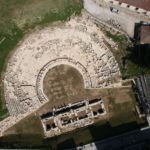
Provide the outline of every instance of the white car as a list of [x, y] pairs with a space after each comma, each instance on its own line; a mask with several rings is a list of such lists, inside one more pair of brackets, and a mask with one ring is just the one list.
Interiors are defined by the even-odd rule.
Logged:
[[119, 10], [115, 8], [112, 7], [110, 8], [112, 12], [114, 12], [118, 14], [120, 13], [120, 10]]

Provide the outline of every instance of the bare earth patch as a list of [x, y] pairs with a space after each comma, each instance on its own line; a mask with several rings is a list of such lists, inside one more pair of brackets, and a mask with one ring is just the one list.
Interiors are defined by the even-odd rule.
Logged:
[[119, 103], [130, 102], [132, 100], [129, 94], [127, 93], [131, 90], [127, 88], [128, 89], [125, 89], [121, 91], [118, 92], [116, 96], [115, 103]]
[[[78, 72], [76, 69], [66, 65], [61, 65], [51, 69], [46, 75], [44, 79], [43, 86], [45, 94], [46, 94], [50, 101], [53, 100], [57, 101], [57, 104], [55, 105], [60, 106], [60, 102], [62, 105], [63, 103], [66, 104], [70, 102], [79, 101], [77, 100], [76, 99], [76, 95], [81, 95], [79, 91], [80, 91], [81, 88], [83, 90], [84, 83], [83, 82], [82, 77]], [[58, 100], [62, 99], [60, 100], [62, 101], [58, 101]]]
[[92, 106], [92, 110], [96, 112], [100, 109], [101, 109], [101, 105], [99, 104], [97, 105]]
[[[106, 115], [99, 115], [98, 118], [95, 118], [95, 129], [98, 123], [98, 127], [97, 132], [100, 128], [101, 131], [101, 125], [103, 130], [105, 123], [109, 122], [111, 128], [118, 126], [121, 130], [127, 129], [119, 126], [129, 123], [135, 122], [138, 124], [146, 123], [144, 119], [140, 119], [134, 115], [135, 110], [134, 109], [134, 105], [136, 102], [134, 98], [131, 94], [133, 94], [131, 88], [121, 88], [105, 89], [99, 90], [95, 89], [87, 90], [84, 89], [83, 79], [80, 73], [76, 69], [69, 66], [61, 65], [50, 70], [46, 75], [44, 79], [44, 91], [49, 98], [49, 102], [45, 104], [39, 109], [35, 112], [28, 116], [23, 119], [14, 126], [10, 127], [9, 129], [5, 131], [4, 135], [17, 134], [23, 135], [25, 134], [29, 135], [30, 134], [40, 134], [39, 140], [40, 142], [36, 145], [40, 145], [42, 143], [43, 131], [42, 125], [40, 120], [40, 116], [51, 111], [53, 107], [59, 107], [69, 104], [67, 103], [72, 103], [77, 102], [83, 99], [87, 98], [90, 100], [102, 98], [106, 111]], [[94, 135], [91, 135], [91, 127], [86, 127], [74, 131], [68, 132], [57, 137], [52, 138], [48, 139], [49, 143], [53, 148], [57, 148], [57, 144], [62, 142], [68, 139], [73, 138], [77, 147], [81, 142], [86, 143], [94, 139]], [[91, 108], [95, 110], [100, 108], [98, 105]], [[83, 112], [81, 112], [81, 116], [84, 116], [86, 114]], [[103, 134], [99, 134], [99, 138], [103, 137]], [[76, 120], [76, 116], [72, 116], [73, 119]], [[107, 130], [107, 124], [104, 129]], [[135, 123], [132, 128], [135, 128]], [[108, 134], [112, 131], [109, 128], [110, 132]], [[67, 118], [62, 118], [65, 119]]]

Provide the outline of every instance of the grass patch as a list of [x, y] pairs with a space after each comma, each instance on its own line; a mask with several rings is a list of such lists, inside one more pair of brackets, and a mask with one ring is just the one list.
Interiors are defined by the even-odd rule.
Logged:
[[[69, 132], [62, 134], [59, 136], [54, 137], [46, 139], [42, 139], [43, 137], [43, 131], [42, 126], [38, 117], [33, 112], [32, 115], [28, 116], [14, 126], [9, 129], [9, 131], [7, 129], [6, 133], [8, 132], [14, 132], [15, 129], [15, 134], [20, 135], [20, 137], [15, 135], [11, 136], [10, 135], [6, 136], [0, 138], [1, 145], [3, 145], [3, 148], [8, 146], [9, 145], [16, 147], [16, 143], [20, 140], [20, 147], [25, 148], [23, 147], [29, 145], [28, 148], [41, 148], [39, 147], [45, 148], [49, 146], [50, 147], [59, 149], [63, 148], [65, 149], [74, 147], [85, 144], [95, 141], [101, 140], [115, 136], [147, 126], [147, 122], [145, 118], [139, 118], [135, 113], [134, 109], [134, 105], [137, 104], [134, 94], [131, 88], [124, 88], [120, 89], [111, 89], [107, 90], [106, 94], [109, 102], [108, 103], [108, 108], [107, 113], [108, 117], [90, 126], [85, 127]], [[123, 101], [119, 104], [117, 100], [119, 92], [123, 92], [124, 94], [128, 94], [129, 96], [130, 101]], [[107, 106], [104, 104], [106, 109]], [[121, 96], [120, 101], [122, 98]], [[107, 99], [104, 100], [107, 101]]]
[[[125, 112], [126, 114], [126, 111], [132, 109], [133, 107], [132, 103], [130, 102], [118, 103], [117, 105], [115, 102], [115, 97], [109, 96], [111, 97], [108, 97], [110, 108], [109, 106], [109, 111], [113, 113], [114, 114], [118, 114], [122, 112]], [[125, 113], [124, 115], [126, 115]]]
[[4, 108], [3, 110], [3, 103], [1, 93], [1, 86], [0, 89], [0, 121], [1, 121], [9, 116], [9, 114], [7, 108]]
[[37, 115], [36, 117], [34, 113], [28, 116], [24, 119], [21, 121], [17, 123], [6, 131], [6, 135], [9, 131], [13, 131], [18, 134], [33, 134], [33, 135], [37, 134], [41, 134], [42, 137], [43, 135], [43, 130], [40, 119]]
[[133, 104], [137, 103], [136, 100], [135, 96], [131, 89], [130, 90], [128, 93], [132, 99]]
[[[4, 70], [5, 72], [6, 66], [3, 65], [5, 64], [7, 57], [8, 59], [9, 54], [14, 48], [21, 39], [22, 39], [23, 35], [23, 31], [20, 30], [17, 26], [18, 25], [13, 24], [11, 30], [11, 34], [4, 33], [3, 31], [0, 31], [0, 36], [5, 37], [5, 39], [0, 45], [0, 55], [1, 53], [0, 58], [0, 84], [2, 81], [1, 74]], [[8, 118], [8, 113], [7, 109], [4, 109], [3, 111], [4, 104], [5, 106], [5, 101], [3, 100], [2, 99], [1, 93], [2, 89], [2, 87], [0, 87], [0, 120], [2, 120], [6, 118], [7, 116]]]
[[70, 14], [74, 13], [76, 14], [80, 14], [81, 10], [83, 7], [83, 1], [81, 0], [32, 0], [32, 2], [28, 0], [25, 1], [25, 0], [20, 1], [16, 0], [6, 0], [8, 1], [2, 0], [1, 3], [0, 8], [1, 12], [0, 17], [1, 18], [0, 23], [1, 24], [0, 29], [4, 30], [4, 29], [8, 30], [7, 29], [9, 26], [10, 19], [20, 27], [23, 27], [25, 23], [30, 24], [30, 25], [35, 23], [40, 22], [42, 23], [46, 21], [48, 16], [52, 18], [48, 18], [48, 20], [55, 21], [62, 20], [66, 20], [67, 17], [70, 17]]
[[132, 81], [126, 81], [128, 82], [124, 82], [123, 81], [122, 86], [131, 86], [133, 84]]
[[[0, 7], [1, 11], [0, 18], [0, 67], [0, 85], [2, 80], [1, 73], [5, 71], [7, 67], [5, 64], [7, 60], [10, 56], [10, 52], [16, 47], [19, 41], [23, 38], [24, 34], [28, 29], [33, 28], [37, 25], [44, 26], [48, 23], [54, 22], [57, 21], [67, 21], [70, 17], [73, 14], [80, 15], [83, 7], [83, 1], [81, 0], [52, 0], [48, 1], [48, 0], [43, 1], [39, 0], [32, 0], [34, 1], [24, 0], [20, 1], [16, 0], [2, 0], [1, 3]], [[2, 97], [0, 97], [0, 116], [1, 120], [8, 112], [8, 111], [2, 109], [5, 104], [2, 100]], [[1, 42], [1, 41], [4, 37], [6, 39], [5, 40]], [[2, 88], [0, 89], [2, 93]]]
[[[0, 139], [1, 145], [3, 148], [8, 146], [9, 145], [14, 147], [14, 148], [18, 146], [20, 148], [25, 148], [23, 147], [32, 148], [41, 148], [39, 147], [45, 148], [48, 146], [53, 148], [56, 149], [71, 148], [89, 143], [96, 141], [105, 139], [110, 137], [115, 136], [131, 131], [135, 129], [139, 129], [144, 124], [144, 120], [141, 120], [141, 121], [137, 123], [128, 117], [124, 118], [121, 117], [122, 113], [120, 116], [116, 116], [115, 118], [111, 118], [109, 122], [108, 122], [105, 120], [90, 126], [81, 128], [55, 137], [46, 139], [42, 139], [41, 135], [39, 134], [32, 135], [30, 134], [18, 134], [21, 136], [16, 136], [16, 135], [1, 137]], [[134, 115], [133, 112], [131, 117], [135, 116]], [[129, 115], [131, 115], [131, 112], [129, 112]], [[19, 142], [21, 143], [18, 144], [18, 141]], [[122, 118], [122, 120], [119, 119]], [[16, 144], [17, 142], [17, 145], [14, 144]], [[28, 143], [28, 147], [27, 145]]]
[[123, 43], [127, 41], [127, 40], [125, 36], [123, 35], [119, 35], [121, 36], [111, 34], [109, 31], [104, 31], [106, 32], [106, 36], [112, 38], [113, 40], [114, 41], [120, 44], [125, 44]]
[[96, 23], [95, 24], [98, 28], [99, 25]]
[[135, 77], [142, 75], [141, 74], [138, 67], [138, 61], [136, 61], [136, 59], [134, 55], [132, 54], [132, 50], [129, 50], [127, 44], [127, 38], [123, 35], [114, 35], [109, 32], [104, 30], [106, 34], [107, 37], [112, 38], [113, 41], [117, 43], [118, 43], [119, 47], [120, 47], [124, 54], [124, 57], [126, 61], [126, 68], [124, 68], [122, 67], [123, 57], [120, 51], [113, 51], [110, 47], [110, 49], [113, 53], [119, 65], [122, 76], [123, 77], [127, 78], [128, 79]]
[[[114, 89], [110, 90], [109, 91], [108, 93], [109, 97], [108, 95], [109, 105], [109, 111], [112, 115], [113, 113], [113, 117], [110, 118], [109, 123], [110, 123], [112, 127], [120, 126], [122, 124], [129, 124], [133, 122], [137, 126], [141, 124], [142, 124], [142, 126], [148, 125], [147, 124], [146, 118], [139, 118], [136, 114], [135, 110], [134, 109], [134, 105], [137, 105], [138, 104], [135, 97], [134, 92], [133, 94], [132, 89], [129, 89], [129, 91], [127, 93], [131, 99], [131, 101], [120, 103], [116, 103], [116, 96], [118, 92], [118, 90], [112, 90]], [[130, 82], [131, 84], [131, 81]]]

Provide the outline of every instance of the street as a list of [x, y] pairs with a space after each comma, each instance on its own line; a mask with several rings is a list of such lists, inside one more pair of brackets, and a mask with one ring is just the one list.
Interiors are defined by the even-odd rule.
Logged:
[[[136, 24], [139, 24], [141, 20], [142, 21], [150, 22], [150, 18], [142, 14], [139, 14], [135, 11], [129, 10], [129, 9], [114, 5], [110, 3], [102, 2], [99, 0], [95, 0], [96, 2], [95, 4], [94, 0], [84, 0], [84, 9], [97, 19], [101, 21], [108, 22], [109, 19], [115, 20], [116, 21], [121, 25], [123, 30], [132, 38], [134, 37], [134, 31]], [[72, 149], [69, 150], [73, 150], [98, 150], [110, 150], [122, 149], [122, 148], [126, 149], [126, 148], [131, 146], [135, 148], [132, 149], [135, 149], [141, 146], [146, 144], [146, 142], [150, 140], [150, 131], [149, 127], [145, 127], [147, 128], [137, 130], [124, 134], [104, 140], [98, 142], [92, 143], [79, 147]], [[110, 7], [114, 7], [120, 10], [120, 14], [113, 13], [110, 11]], [[136, 145], [136, 147], [133, 146]]]
[[[138, 14], [137, 12], [129, 10], [129, 9], [121, 7], [117, 5], [114, 5], [110, 3], [102, 2], [100, 0], [96, 0], [96, 4], [93, 0], [84, 0], [84, 9], [92, 15], [97, 19], [98, 19], [102, 21], [106, 22], [110, 19], [112, 19], [118, 22], [122, 27], [122, 28], [131, 38], [134, 37], [134, 29], [136, 24], [140, 23], [140, 21], [145, 21], [150, 22], [150, 18], [142, 14]], [[114, 7], [120, 10], [120, 14], [113, 13], [110, 11], [110, 7]]]

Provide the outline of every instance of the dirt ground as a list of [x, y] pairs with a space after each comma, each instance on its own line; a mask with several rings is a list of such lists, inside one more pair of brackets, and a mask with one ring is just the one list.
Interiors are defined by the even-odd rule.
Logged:
[[52, 110], [52, 107], [61, 107], [68, 104], [69, 103], [73, 103], [78, 102], [86, 98], [87, 98], [90, 100], [101, 98], [102, 98], [103, 95], [107, 94], [107, 90], [105, 93], [105, 90], [101, 92], [95, 89], [89, 90], [85, 90], [84, 87], [84, 83], [82, 75], [76, 69], [66, 65], [61, 65], [51, 69], [46, 75], [44, 79], [43, 84], [44, 91], [48, 98], [49, 98], [49, 102], [40, 108], [39, 112], [38, 110], [39, 115], [46, 113]]
[[[66, 65], [61, 65], [51, 69], [46, 75], [44, 79], [43, 84], [44, 91], [48, 97], [49, 98], [49, 102], [44, 105], [36, 111], [36, 116], [39, 116], [38, 123], [41, 124], [40, 121], [40, 116], [49, 112], [51, 112], [53, 107], [59, 107], [69, 104], [67, 103], [72, 103], [77, 102], [83, 99], [87, 98], [90, 100], [101, 98], [102, 98], [107, 114], [103, 116], [99, 116], [96, 120], [96, 122], [100, 121], [101, 120], [109, 120], [109, 116], [113, 116], [111, 111], [111, 114], [109, 114], [109, 107], [111, 107], [111, 104], [109, 104], [109, 99], [107, 98], [111, 96], [110, 95], [115, 98], [115, 103], [121, 103], [128, 102], [132, 101], [132, 99], [128, 93], [131, 89], [130, 88], [114, 89], [103, 89], [99, 90], [95, 89], [87, 90], [84, 89], [84, 84], [83, 79], [80, 73], [76, 69]], [[5, 133], [6, 134], [12, 133], [12, 131], [13, 130], [15, 130], [15, 132], [13, 131], [14, 134], [17, 130], [13, 127], [9, 128]], [[28, 120], [28, 116], [22, 120]], [[20, 121], [20, 122], [16, 124], [19, 124], [24, 121]], [[35, 116], [35, 113], [33, 113], [33, 116]], [[22, 130], [24, 130], [23, 127]]]
[[[67, 105], [68, 103], [72, 103], [76, 102], [80, 100], [80, 96], [84, 90], [84, 85], [82, 77], [78, 72], [76, 69], [66, 65], [61, 65], [51, 69], [46, 75], [44, 79], [43, 85], [44, 91], [47, 96], [51, 102], [55, 102], [56, 107], [63, 105]], [[82, 89], [81, 91], [80, 93], [80, 89]], [[86, 98], [85, 96], [84, 98]], [[82, 100], [82, 97], [81, 98]]]
[[77, 120], [77, 116], [76, 118], [75, 114], [74, 114], [70, 117], [74, 120], [72, 121], [76, 121]]
[[[135, 122], [139, 125], [140, 124], [146, 124], [145, 119], [139, 118], [135, 115], [135, 110], [134, 105], [137, 104], [136, 100], [131, 88], [120, 88], [106, 89], [96, 90], [98, 89], [86, 90], [84, 88], [83, 79], [80, 73], [76, 69], [69, 66], [60, 65], [50, 70], [46, 75], [44, 79], [44, 91], [47, 95], [50, 101], [44, 105], [35, 112], [26, 117], [15, 125], [11, 127], [5, 131], [4, 135], [21, 134], [21, 135], [28, 134], [40, 134], [38, 145], [42, 144], [43, 130], [42, 125], [40, 120], [40, 116], [51, 111], [54, 106], [58, 107], [72, 103], [77, 102], [83, 99], [87, 98], [90, 100], [101, 98], [103, 101], [106, 111], [106, 115], [100, 115], [95, 119], [95, 123], [97, 123], [103, 127], [106, 122], [109, 122], [111, 128], [110, 130], [117, 126], [121, 128], [121, 134], [126, 128], [119, 126], [129, 123]], [[85, 136], [87, 137], [84, 141], [84, 143], [91, 141], [92, 139], [90, 132], [88, 131], [89, 127], [87, 127], [79, 130], [85, 130], [85, 134], [82, 135], [81, 132], [76, 131], [69, 132], [57, 137], [58, 143], [63, 141], [69, 137], [74, 139], [76, 145], [79, 145], [83, 140]], [[56, 141], [52, 138], [50, 143], [55, 147]], [[138, 128], [133, 125], [132, 130]], [[76, 118], [75, 115], [71, 117]], [[78, 137], [75, 137], [77, 133]], [[96, 127], [98, 125], [93, 125]]]
[[46, 120], [46, 124], [52, 125], [54, 122], [54, 120], [52, 119], [47, 121]]
[[100, 109], [101, 109], [101, 105], [99, 104], [92, 106], [92, 110], [96, 112]]
[[70, 118], [68, 117], [64, 117], [60, 119], [65, 121], [66, 120], [70, 120]]
[[86, 115], [85, 109], [84, 111], [79, 112], [78, 115], [79, 119], [81, 117], [85, 117]]
[[[121, 103], [128, 102], [132, 99], [131, 98], [129, 94], [128, 95], [129, 89], [124, 89], [124, 90], [117, 92], [116, 100], [114, 101], [117, 103]], [[120, 99], [121, 99], [121, 100], [120, 101]]]

